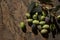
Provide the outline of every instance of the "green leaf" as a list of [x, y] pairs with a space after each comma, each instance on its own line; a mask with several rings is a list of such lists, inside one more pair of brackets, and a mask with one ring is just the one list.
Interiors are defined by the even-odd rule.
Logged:
[[30, 13], [34, 8], [35, 6], [35, 2], [32, 1], [30, 5], [29, 3], [28, 10]]

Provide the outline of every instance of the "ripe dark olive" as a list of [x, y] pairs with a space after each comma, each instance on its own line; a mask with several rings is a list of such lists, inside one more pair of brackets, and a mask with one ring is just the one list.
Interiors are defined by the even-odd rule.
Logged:
[[26, 27], [25, 23], [23, 22], [20, 23], [20, 28], [23, 29]]
[[37, 27], [35, 24], [32, 24], [32, 31], [36, 36], [38, 34]]
[[43, 24], [43, 29], [49, 29], [50, 28], [49, 25], [45, 24], [44, 26]]
[[33, 20], [33, 24], [39, 24], [39, 21], [37, 20]]
[[27, 18], [30, 18], [30, 14], [28, 13], [25, 14]]
[[43, 20], [41, 21], [45, 20], [45, 16], [41, 16], [40, 20]]
[[45, 17], [45, 22], [48, 23], [50, 22], [50, 18], [49, 17]]
[[47, 22], [43, 21], [39, 21], [41, 22], [38, 24], [43, 25]]
[[48, 32], [48, 30], [46, 29], [42, 29], [41, 32], [41, 34], [47, 34]]
[[32, 24], [32, 28], [33, 30], [36, 29], [36, 25], [34, 24]]

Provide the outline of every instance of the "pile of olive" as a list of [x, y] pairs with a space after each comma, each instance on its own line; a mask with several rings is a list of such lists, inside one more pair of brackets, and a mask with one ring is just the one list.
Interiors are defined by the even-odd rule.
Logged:
[[[30, 5], [29, 11], [26, 14], [27, 21], [29, 26], [31, 26], [34, 31], [35, 29], [39, 30], [39, 31], [43, 35], [49, 34], [51, 31], [54, 31], [56, 29], [56, 24], [54, 23], [56, 21], [55, 19], [57, 19], [58, 22], [60, 21], [60, 15], [58, 16], [56, 18], [48, 13], [48, 11], [43, 10], [43, 8], [38, 3], [35, 3], [35, 2], [33, 4]], [[22, 22], [20, 23], [20, 27], [23, 29], [24, 29], [25, 26], [27, 26], [24, 24], [24, 22]], [[55, 18], [55, 19], [54, 19]], [[54, 20], [55, 20], [55, 21]]]
[[[30, 26], [34, 29], [34, 27], [37, 27], [39, 31], [40, 29], [41, 34], [45, 34], [49, 32], [48, 31], [50, 27], [49, 26], [50, 18], [46, 16], [46, 15], [42, 10], [42, 13], [39, 13], [37, 12], [32, 15], [32, 18], [30, 14], [31, 13], [27, 13], [26, 15], [27, 19], [27, 21], [29, 25]], [[34, 25], [36, 26], [31, 26], [33, 25]]]

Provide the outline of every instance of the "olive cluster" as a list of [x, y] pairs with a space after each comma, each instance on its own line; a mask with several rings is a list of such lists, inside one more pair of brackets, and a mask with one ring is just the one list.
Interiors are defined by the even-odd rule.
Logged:
[[[37, 12], [32, 15], [32, 18], [30, 14], [31, 13], [28, 13], [26, 14], [28, 25], [32, 27], [32, 28], [34, 31], [36, 27], [40, 32], [40, 33], [43, 34], [49, 33], [48, 32], [48, 31], [50, 27], [49, 26], [50, 18], [47, 16], [46, 15], [44, 12], [44, 11], [40, 12]], [[34, 25], [35, 25], [35, 26], [34, 27]]]
[[[36, 9], [32, 11], [31, 10], [29, 14], [29, 12], [27, 13], [26, 14], [27, 21], [30, 27], [31, 26], [33, 30], [35, 27], [39, 30], [41, 34], [47, 34], [50, 27], [49, 26], [50, 19], [47, 15], [47, 13], [45, 13], [45, 12], [42, 8], [37, 2], [36, 5], [33, 9]], [[34, 27], [34, 25], [35, 25], [35, 26]]]
[[[29, 11], [29, 12], [26, 13], [26, 15], [27, 21], [29, 26], [31, 26], [33, 31], [36, 31], [36, 29], [39, 30], [39, 31], [41, 34], [46, 36], [47, 35], [52, 31], [54, 31], [56, 28], [56, 24], [54, 23], [55, 17], [49, 14], [48, 12], [49, 11], [44, 9], [38, 4], [40, 3], [35, 3], [32, 5], [31, 3], [30, 7], [31, 7]], [[26, 26], [23, 21], [22, 23], [21, 21], [20, 26], [23, 30]], [[59, 14], [56, 18], [59, 23], [60, 20], [60, 16]], [[46, 9], [47, 9], [47, 8], [46, 7]]]

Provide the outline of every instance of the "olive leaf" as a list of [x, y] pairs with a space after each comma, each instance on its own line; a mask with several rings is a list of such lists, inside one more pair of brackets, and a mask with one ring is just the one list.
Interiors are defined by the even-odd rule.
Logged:
[[35, 5], [35, 2], [32, 1], [29, 5], [28, 8], [29, 13], [30, 12], [34, 9]]
[[40, 5], [36, 7], [35, 7], [33, 12], [42, 12], [42, 9]]

